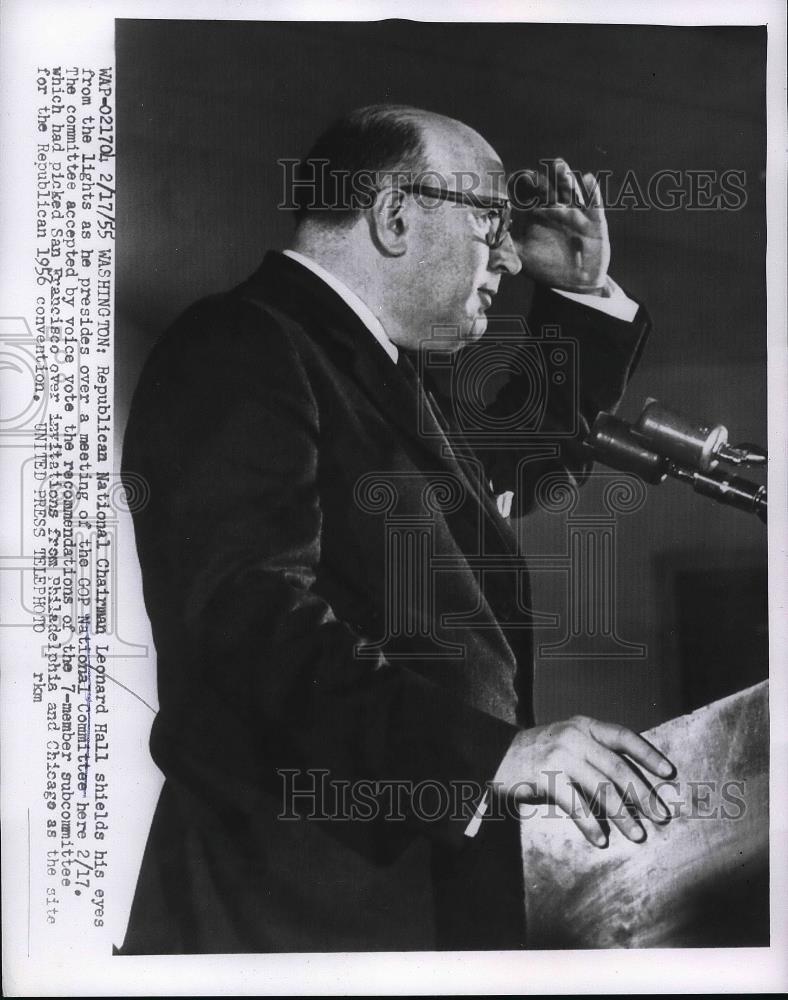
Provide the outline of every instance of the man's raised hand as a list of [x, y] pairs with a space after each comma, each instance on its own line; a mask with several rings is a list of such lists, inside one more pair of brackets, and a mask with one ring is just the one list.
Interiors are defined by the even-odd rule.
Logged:
[[545, 165], [547, 170], [522, 172], [532, 185], [531, 208], [526, 209], [524, 232], [514, 240], [525, 273], [537, 282], [552, 287], [580, 293], [598, 292], [605, 287], [610, 257], [610, 243], [600, 188], [592, 173], [583, 174], [582, 185], [562, 158]]

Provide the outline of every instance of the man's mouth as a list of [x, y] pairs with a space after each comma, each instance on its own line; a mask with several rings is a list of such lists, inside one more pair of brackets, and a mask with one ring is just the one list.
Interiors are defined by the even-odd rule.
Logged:
[[480, 299], [485, 310], [490, 308], [492, 304], [494, 295], [495, 293], [487, 289], [482, 288], [478, 290]]

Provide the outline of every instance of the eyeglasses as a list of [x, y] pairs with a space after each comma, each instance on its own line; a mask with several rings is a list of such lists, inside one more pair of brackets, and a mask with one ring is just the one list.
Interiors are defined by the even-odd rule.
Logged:
[[488, 216], [495, 224], [491, 226], [486, 235], [486, 241], [489, 247], [494, 249], [500, 247], [504, 241], [512, 223], [512, 207], [508, 199], [485, 198], [468, 193], [452, 191], [423, 184], [413, 184], [400, 187], [404, 191], [426, 196], [438, 200], [444, 200], [488, 211]]

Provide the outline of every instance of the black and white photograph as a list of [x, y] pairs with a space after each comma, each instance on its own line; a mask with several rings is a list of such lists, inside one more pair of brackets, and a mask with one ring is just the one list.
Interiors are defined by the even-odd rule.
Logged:
[[173, 5], [173, 13], [113, 3], [73, 48], [45, 27], [39, 60], [14, 53], [5, 74], [25, 98], [2, 125], [25, 153], [5, 153], [4, 203], [19, 238], [3, 241], [3, 492], [4, 910], [4, 975], [14, 995], [210, 993], [694, 992], [785, 989], [785, 625], [785, 14], [766, 2], [749, 14], [728, 4], [639, 5], [637, 18], [593, 5], [461, 6], [460, 11], [283, 9], [282, 4]]

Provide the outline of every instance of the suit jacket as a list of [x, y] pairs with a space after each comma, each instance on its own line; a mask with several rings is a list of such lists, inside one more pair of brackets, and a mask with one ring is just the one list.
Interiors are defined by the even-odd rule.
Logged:
[[[582, 475], [589, 465], [577, 448], [587, 419], [618, 401], [646, 331], [644, 314], [627, 324], [541, 290], [533, 303], [537, 327], [548, 318], [571, 332], [578, 345], [579, 430], [530, 465], [494, 435], [472, 447], [453, 399], [405, 356], [396, 366], [349, 307], [317, 277], [288, 257], [271, 253], [247, 283], [189, 308], [157, 344], [141, 376], [126, 431], [123, 470], [147, 477], [151, 500], [134, 515], [145, 597], [157, 651], [160, 708], [151, 737], [151, 753], [166, 777], [143, 862], [123, 953], [384, 950], [519, 946], [523, 944], [521, 871], [516, 823], [485, 821], [477, 839], [465, 837], [466, 825], [519, 726], [532, 724], [530, 630], [527, 579], [510, 523], [497, 512], [495, 490], [517, 488], [525, 508], [537, 474], [551, 468]], [[522, 371], [508, 380], [489, 411], [497, 418], [516, 413], [524, 394]], [[559, 427], [572, 393], [555, 392], [542, 410], [543, 425]]]

